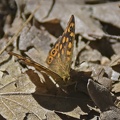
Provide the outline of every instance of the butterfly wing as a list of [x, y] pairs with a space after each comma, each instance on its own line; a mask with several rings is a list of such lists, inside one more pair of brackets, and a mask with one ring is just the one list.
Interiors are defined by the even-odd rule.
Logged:
[[57, 74], [51, 70], [45, 67], [30, 59], [23, 57], [22, 56], [12, 52], [9, 52], [10, 55], [14, 55], [15, 56], [19, 59], [23, 61], [24, 63], [30, 66], [33, 66], [37, 71], [42, 72], [43, 71], [49, 75], [59, 84], [64, 84], [60, 82], [62, 82], [62, 78]]
[[70, 70], [72, 58], [73, 50], [73, 45], [75, 37], [75, 23], [74, 16], [72, 15], [64, 32], [61, 37], [59, 37], [57, 41], [53, 47], [49, 52], [49, 54], [46, 60], [47, 64], [48, 64], [50, 69], [55, 72], [60, 76], [64, 79], [62, 80], [64, 80], [69, 77]]

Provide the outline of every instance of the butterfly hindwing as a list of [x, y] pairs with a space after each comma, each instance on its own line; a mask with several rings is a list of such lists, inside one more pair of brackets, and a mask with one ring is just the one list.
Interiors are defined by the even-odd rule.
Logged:
[[37, 71], [42, 72], [43, 71], [47, 73], [45, 74], [51, 75], [49, 76], [53, 77], [53, 78], [57, 83], [57, 80], [59, 84], [60, 82], [58, 81], [61, 81], [61, 77], [57, 74], [51, 70], [45, 67], [40, 64], [39, 64], [36, 62], [30, 59], [24, 57], [18, 54], [11, 52], [9, 52], [10, 55], [14, 55], [15, 56], [19, 59], [21, 60], [26, 64], [30, 66], [33, 66]]

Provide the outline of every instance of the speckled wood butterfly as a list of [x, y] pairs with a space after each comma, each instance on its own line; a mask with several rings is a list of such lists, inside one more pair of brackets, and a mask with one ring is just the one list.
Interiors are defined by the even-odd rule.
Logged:
[[48, 56], [46, 60], [47, 65], [48, 63], [48, 68], [45, 67], [41, 65], [30, 59], [26, 58], [23, 57], [15, 53], [10, 52], [9, 54], [18, 57], [18, 59], [22, 60], [25, 64], [35, 67], [38, 71], [42, 72], [43, 71], [47, 74], [51, 76], [56, 82], [60, 83], [60, 81], [63, 82], [70, 77], [70, 70], [72, 58], [73, 50], [73, 44], [75, 37], [75, 23], [74, 16], [72, 15], [68, 23], [68, 25], [62, 35], [62, 36], [59, 37], [57, 41], [49, 52]]

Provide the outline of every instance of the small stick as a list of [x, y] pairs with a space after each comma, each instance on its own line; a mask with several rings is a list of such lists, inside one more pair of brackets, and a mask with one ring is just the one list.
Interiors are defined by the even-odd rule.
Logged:
[[111, 39], [120, 40], [120, 36], [111, 35], [105, 34], [104, 34], [100, 36], [101, 35], [89, 34], [91, 36], [95, 38], [100, 38], [98, 39], [105, 38]]

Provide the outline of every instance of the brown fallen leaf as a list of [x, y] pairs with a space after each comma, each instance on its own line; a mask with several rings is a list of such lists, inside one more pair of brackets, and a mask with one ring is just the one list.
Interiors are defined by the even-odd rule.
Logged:
[[[93, 17], [100, 20], [101, 21], [112, 25], [120, 28], [119, 22], [120, 22], [119, 16], [120, 18], [119, 14], [120, 10], [119, 6], [120, 2], [115, 2], [117, 3], [109, 3], [97, 5], [93, 7], [93, 11], [92, 16]], [[112, 12], [111, 10], [112, 8]]]
[[[80, 25], [78, 26], [76, 26], [76, 33], [79, 33], [86, 38], [93, 40], [93, 38], [88, 36], [88, 33], [92, 32], [100, 34], [103, 34], [103, 32], [100, 28], [99, 23], [98, 25], [95, 19], [95, 21], [88, 16], [90, 15], [92, 11], [90, 11], [91, 7], [92, 6], [86, 6], [85, 8], [85, 5], [83, 10], [83, 5], [79, 4], [76, 2], [75, 2], [72, 4], [68, 3], [70, 4], [63, 2], [65, 1], [55, 1], [55, 3], [51, 10], [49, 15], [48, 16], [48, 11], [49, 11], [52, 5], [52, 1], [49, 1], [49, 5], [47, 0], [47, 3], [46, 1], [42, 1], [42, 2], [36, 0], [36, 2], [29, 1], [27, 5], [27, 7], [30, 12], [32, 11], [31, 8], [35, 9], [33, 8], [39, 3], [41, 4], [41, 8], [39, 10], [35, 15], [35, 17], [39, 22], [44, 23], [50, 21], [50, 20], [59, 19], [61, 22], [62, 27], [65, 29], [65, 24], [67, 24], [67, 21], [70, 15], [73, 14], [76, 18], [76, 24]], [[64, 12], [65, 10], [65, 14], [63, 14]], [[94, 24], [95, 22], [96, 24], [96, 25]], [[79, 16], [78, 14], [79, 11]]]
[[108, 90], [109, 89], [107, 89], [103, 86], [99, 84], [94, 82], [93, 80], [89, 80], [87, 86], [89, 94], [91, 98], [94, 102], [100, 109], [102, 113], [101, 114], [100, 116], [101, 120], [112, 120], [114, 119], [119, 120], [120, 118], [120, 109], [115, 106], [113, 102], [113, 98], [111, 94]]

